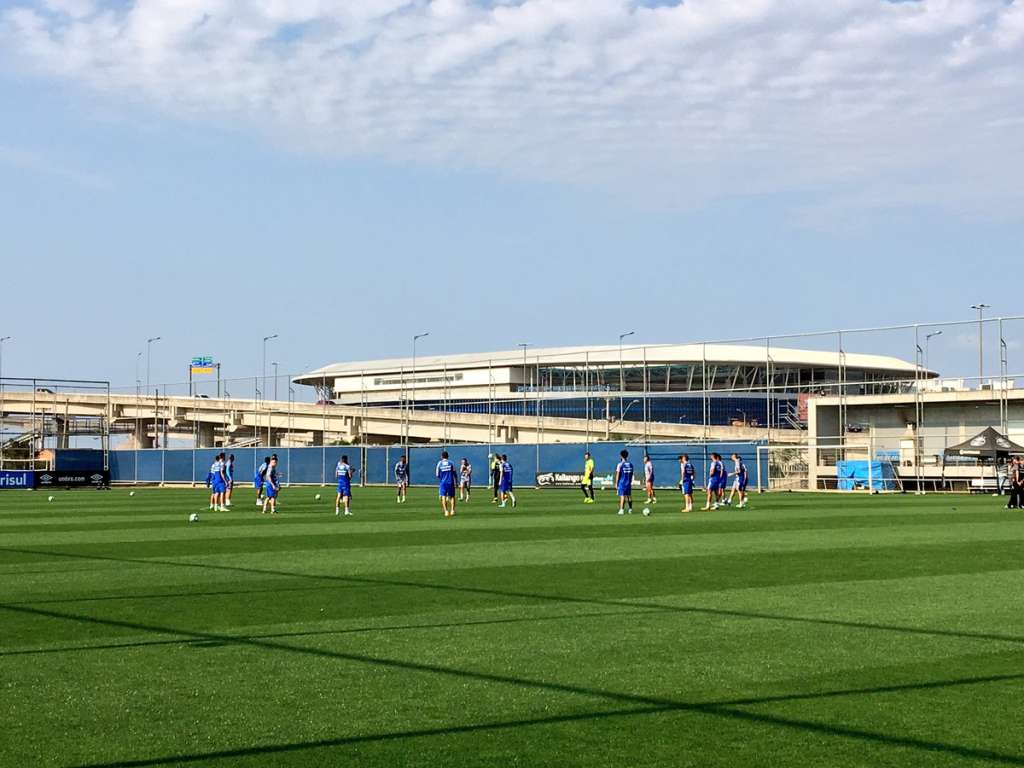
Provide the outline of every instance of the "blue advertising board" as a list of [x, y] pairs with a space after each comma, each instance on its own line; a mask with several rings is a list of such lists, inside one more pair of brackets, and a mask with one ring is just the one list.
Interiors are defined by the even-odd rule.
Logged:
[[24, 490], [33, 488], [35, 483], [35, 471], [7, 470], [0, 470], [0, 489], [20, 489]]

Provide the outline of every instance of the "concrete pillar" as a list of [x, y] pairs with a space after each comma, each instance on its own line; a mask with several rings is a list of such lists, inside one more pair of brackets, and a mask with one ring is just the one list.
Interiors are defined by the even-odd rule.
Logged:
[[143, 421], [138, 423], [129, 440], [131, 447], [135, 449], [145, 449], [152, 448], [154, 443], [153, 438], [150, 434], [152, 423]]
[[57, 445], [58, 449], [65, 449], [69, 448], [69, 439], [68, 420], [62, 417], [58, 416], [55, 419], [55, 429], [57, 440]]
[[211, 423], [199, 422], [197, 429], [198, 448], [211, 448], [215, 447], [215, 426]]

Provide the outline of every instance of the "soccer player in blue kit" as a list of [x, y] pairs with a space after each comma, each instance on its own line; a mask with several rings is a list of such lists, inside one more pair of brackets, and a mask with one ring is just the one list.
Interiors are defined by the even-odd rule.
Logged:
[[227, 481], [225, 475], [225, 470], [224, 453], [219, 453], [215, 457], [210, 469], [211, 490], [210, 501], [210, 509], [217, 511], [226, 511], [224, 504], [224, 496], [227, 486]]
[[733, 494], [738, 494], [739, 500], [736, 508], [745, 508], [747, 501], [747, 496], [746, 491], [748, 483], [748, 472], [744, 462], [738, 453], [733, 453], [731, 457], [734, 463], [734, 471], [735, 479], [728, 498], [725, 503], [731, 506]]
[[707, 495], [706, 504], [701, 511], [718, 510], [718, 499], [720, 492], [720, 485], [725, 483], [722, 475], [724, 468], [717, 453], [712, 453], [711, 458], [707, 488]]
[[436, 466], [435, 475], [438, 481], [440, 504], [445, 518], [455, 516], [456, 500], [456, 477], [457, 469], [455, 465], [450, 459], [447, 451], [443, 451], [440, 459]]
[[499, 487], [501, 498], [501, 502], [498, 507], [503, 509], [506, 505], [506, 501], [510, 499], [512, 507], [515, 508], [517, 503], [516, 498], [512, 490], [513, 482], [513, 467], [509, 461], [507, 454], [502, 454], [500, 458], [500, 466]]
[[686, 453], [679, 457], [680, 469], [680, 487], [684, 497], [684, 505], [683, 512], [693, 512], [693, 495], [695, 475], [695, 470]]
[[628, 459], [629, 454], [627, 450], [622, 450], [620, 453], [621, 460], [616, 467], [615, 474], [615, 481], [619, 498], [619, 504], [618, 515], [623, 515], [627, 512], [632, 515], [632, 484], [634, 472], [634, 468], [632, 463]]
[[234, 477], [234, 468], [235, 458], [233, 453], [226, 458], [225, 468], [226, 489], [224, 497], [225, 501], [224, 506], [228, 507], [232, 506], [232, 497]]
[[277, 474], [277, 468], [278, 460], [275, 454], [271, 456], [264, 477], [264, 499], [261, 513], [266, 514], [268, 502], [270, 506], [270, 512], [273, 516], [277, 514], [277, 499], [280, 489], [280, 485]]
[[347, 455], [342, 455], [336, 466], [337, 490], [335, 516], [341, 515], [341, 507], [343, 504], [344, 510], [344, 516], [350, 516], [353, 514], [350, 507], [351, 501], [351, 483], [353, 475], [352, 467], [348, 463], [348, 459]]
[[271, 459], [271, 456], [266, 456], [254, 475], [254, 486], [256, 490], [256, 506], [261, 508], [263, 500], [263, 488], [265, 475]]
[[407, 491], [409, 484], [409, 466], [407, 461], [407, 457], [403, 454], [399, 459], [394, 468], [397, 496], [396, 503], [405, 503], [407, 498]]

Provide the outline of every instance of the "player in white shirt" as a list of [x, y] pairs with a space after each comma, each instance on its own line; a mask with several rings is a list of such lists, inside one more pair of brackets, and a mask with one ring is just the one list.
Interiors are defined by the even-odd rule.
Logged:
[[460, 472], [459, 500], [468, 503], [470, 499], [472, 476], [472, 467], [467, 458], [461, 459]]
[[645, 479], [645, 484], [647, 495], [646, 504], [658, 503], [657, 502], [654, 486], [654, 466], [650, 456], [645, 453], [643, 458], [643, 462]]

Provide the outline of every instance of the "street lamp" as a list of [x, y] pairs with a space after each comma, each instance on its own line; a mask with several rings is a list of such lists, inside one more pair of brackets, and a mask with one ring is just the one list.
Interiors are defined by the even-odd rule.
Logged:
[[3, 465], [3, 452], [2, 445], [4, 438], [3, 405], [2, 401], [4, 388], [3, 379], [2, 355], [4, 342], [11, 340], [13, 338], [9, 335], [0, 337], [0, 469]]
[[638, 399], [634, 399], [627, 405], [621, 415], [619, 420], [620, 422], [624, 421], [624, 417], [628, 414], [628, 410], [634, 405], [639, 404], [641, 401]]
[[412, 373], [411, 377], [409, 398], [410, 402], [409, 411], [406, 428], [406, 442], [408, 446], [410, 428], [409, 424], [411, 421], [415, 405], [416, 366], [417, 350], [417, 343], [419, 339], [429, 336], [431, 332], [424, 332], [419, 334], [414, 335], [412, 339]]
[[924, 363], [926, 371], [929, 369], [929, 353], [930, 339], [933, 337], [939, 336], [943, 334], [942, 329], [926, 334], [925, 341]]
[[2, 380], [3, 366], [2, 367], [3, 355], [3, 344], [13, 338], [10, 335], [6, 336], [0, 337], [0, 380]]
[[271, 365], [273, 367], [274, 389], [274, 400], [276, 401], [278, 398], [278, 362], [272, 362]]
[[263, 337], [262, 343], [262, 370], [261, 370], [263, 382], [262, 383], [262, 393], [265, 397], [266, 389], [266, 345], [268, 341], [278, 338], [278, 334], [273, 334]]
[[982, 385], [983, 373], [983, 313], [985, 309], [991, 308], [991, 306], [983, 303], [979, 303], [970, 307], [978, 311], [978, 335], [979, 357], [979, 377], [978, 388], [980, 389]]
[[527, 405], [527, 348], [532, 345], [529, 343], [520, 343], [516, 345], [523, 349], [523, 353], [523, 404], [523, 416], [526, 417]]
[[620, 382], [620, 422], [624, 416], [623, 406], [624, 378], [622, 346], [622, 343], [624, 339], [635, 334], [635, 330], [619, 334], [619, 360]]
[[148, 397], [150, 387], [151, 359], [151, 347], [152, 343], [162, 340], [160, 336], [147, 339], [146, 366], [146, 393]]

